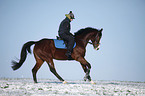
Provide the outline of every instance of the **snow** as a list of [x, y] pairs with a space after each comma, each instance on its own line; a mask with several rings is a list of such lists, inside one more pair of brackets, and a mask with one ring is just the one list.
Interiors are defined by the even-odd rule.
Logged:
[[80, 81], [82, 80], [74, 81], [66, 81], [68, 82], [67, 84], [63, 84], [63, 83], [57, 80], [42, 79], [38, 79], [39, 83], [35, 84], [32, 79], [26, 78], [13, 79], [9, 78], [10, 79], [5, 78], [1, 78], [0, 81], [0, 96], [100, 96], [104, 95], [111, 96], [117, 96], [122, 95], [120, 96], [129, 95], [129, 96], [136, 95], [145, 96], [145, 82], [138, 82], [120, 81], [93, 81], [97, 84], [90, 84], [90, 82]]

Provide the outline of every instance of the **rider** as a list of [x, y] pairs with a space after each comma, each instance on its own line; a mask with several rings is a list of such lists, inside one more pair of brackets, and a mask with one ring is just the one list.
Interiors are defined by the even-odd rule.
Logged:
[[74, 43], [75, 41], [72, 33], [70, 33], [70, 28], [71, 30], [70, 26], [71, 28], [70, 23], [74, 18], [75, 20], [74, 15], [71, 10], [69, 14], [65, 14], [66, 18], [61, 22], [59, 28], [58, 33], [60, 37], [61, 38], [65, 41], [67, 42], [67, 53], [65, 54], [68, 58], [69, 60], [71, 58], [71, 54], [73, 50]]

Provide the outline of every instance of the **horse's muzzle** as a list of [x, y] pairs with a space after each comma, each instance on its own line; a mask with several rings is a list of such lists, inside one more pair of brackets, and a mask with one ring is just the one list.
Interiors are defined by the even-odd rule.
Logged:
[[96, 48], [96, 50], [99, 50], [101, 48]]
[[99, 50], [100, 49], [100, 45], [95, 48], [97, 50]]

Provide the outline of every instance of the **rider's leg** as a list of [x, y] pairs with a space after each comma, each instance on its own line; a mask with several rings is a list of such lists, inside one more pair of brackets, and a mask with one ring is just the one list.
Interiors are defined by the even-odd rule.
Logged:
[[75, 42], [73, 37], [71, 36], [68, 37], [67, 52], [66, 55], [68, 58], [68, 59], [72, 59], [71, 54], [73, 51], [73, 47]]
[[67, 43], [67, 51], [66, 56], [69, 58], [67, 59], [71, 58], [71, 54], [73, 50], [73, 47], [75, 42], [74, 37], [70, 34], [61, 34], [60, 36], [63, 40], [67, 41], [68, 45]]

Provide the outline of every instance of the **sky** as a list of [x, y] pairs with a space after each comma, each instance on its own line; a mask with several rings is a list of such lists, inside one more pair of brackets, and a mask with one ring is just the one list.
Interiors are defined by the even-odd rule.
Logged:
[[[100, 50], [97, 51], [93, 49], [93, 46], [88, 44], [86, 48], [86, 54], [85, 58], [92, 66], [90, 74], [93, 80], [108, 80], [131, 81], [138, 81], [145, 82], [145, 1], [143, 0], [87, 0], [74, 0], [72, 1], [66, 0], [7, 0], [0, 0], [0, 78], [32, 78], [32, 69], [36, 63], [33, 54], [28, 54], [27, 58], [21, 68], [15, 71], [12, 70], [11, 65], [11, 60], [16, 60], [20, 58], [20, 52], [23, 44], [29, 41], [37, 41], [44, 38], [55, 38], [58, 34], [58, 30], [60, 22], [65, 18], [65, 14], [68, 14], [70, 10], [75, 14], [75, 19], [71, 23], [71, 31], [73, 34], [82, 28], [91, 27], [99, 29], [102, 28], [104, 29], [102, 35]], [[80, 63], [76, 61], [64, 61], [54, 60], [55, 66], [57, 71], [63, 79], [68, 80], [82, 80], [85, 74], [82, 69]], [[47, 63], [44, 63], [37, 73], [37, 78], [57, 79], [50, 71]], [[32, 46], [31, 49], [32, 51], [34, 46]]]

